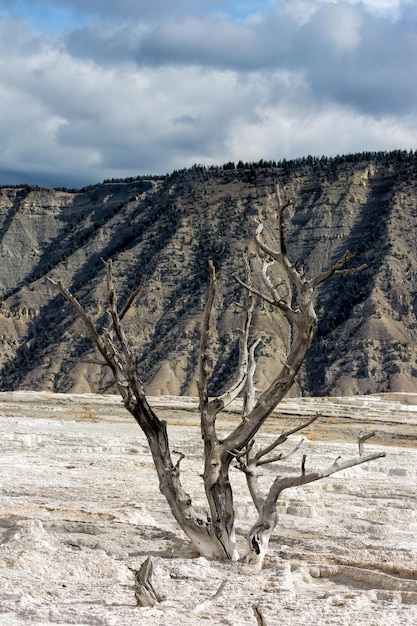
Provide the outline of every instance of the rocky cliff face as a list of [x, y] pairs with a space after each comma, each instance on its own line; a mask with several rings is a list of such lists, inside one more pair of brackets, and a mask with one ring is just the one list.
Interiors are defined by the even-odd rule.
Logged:
[[[417, 295], [416, 291], [417, 155], [396, 152], [382, 155], [355, 155], [328, 160], [305, 159], [293, 162], [210, 169], [196, 167], [159, 179], [104, 183], [76, 193], [29, 187], [0, 189], [0, 389], [30, 388], [77, 392], [114, 390], [108, 368], [94, 363], [94, 352], [81, 326], [62, 297], [47, 284], [46, 277], [61, 278], [102, 325], [106, 323], [103, 259], [112, 258], [121, 302], [145, 275], [147, 280], [137, 305], [126, 317], [127, 330], [139, 358], [142, 378], [151, 394], [196, 394], [195, 385], [200, 321], [208, 286], [207, 260], [214, 259], [219, 282], [217, 327], [212, 332], [213, 389], [221, 389], [230, 379], [237, 356], [237, 331], [239, 327], [239, 289], [231, 277], [235, 270], [243, 272], [242, 253], [246, 251], [257, 266], [252, 236], [259, 216], [265, 221], [269, 238], [275, 238], [273, 191], [277, 181], [295, 204], [288, 211], [288, 246], [291, 258], [302, 258], [307, 274], [315, 274], [339, 258], [346, 249], [357, 252], [357, 264], [368, 263], [362, 274], [336, 278], [324, 284], [316, 299], [320, 322], [314, 343], [294, 393], [333, 395], [415, 390], [417, 381]], [[263, 337], [258, 353], [258, 387], [273, 377], [283, 360], [288, 342], [288, 327], [264, 306], [257, 308], [253, 335]]]

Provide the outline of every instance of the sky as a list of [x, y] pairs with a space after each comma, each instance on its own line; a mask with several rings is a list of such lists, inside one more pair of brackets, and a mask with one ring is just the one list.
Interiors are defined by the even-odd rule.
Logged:
[[227, 162], [290, 159], [308, 155], [327, 156], [357, 152], [417, 148], [417, 2], [413, 0], [178, 0], [0, 0], [0, 184], [36, 184], [52, 187], [80, 187], [107, 179], [152, 174], [164, 174], [195, 164], [213, 165]]

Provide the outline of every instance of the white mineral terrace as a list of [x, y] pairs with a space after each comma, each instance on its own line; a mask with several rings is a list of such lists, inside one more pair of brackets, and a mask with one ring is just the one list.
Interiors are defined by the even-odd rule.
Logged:
[[[274, 533], [263, 571], [255, 572], [240, 563], [220, 563], [196, 557], [181, 530], [177, 527], [160, 492], [143, 433], [124, 410], [119, 397], [22, 392], [0, 393], [0, 624], [6, 626], [41, 625], [112, 626], [205, 625], [256, 626], [261, 618], [266, 626], [392, 626], [417, 624], [417, 517], [416, 494], [417, 470], [417, 395], [409, 394], [336, 398], [288, 400], [279, 407], [264, 436], [270, 438], [293, 420], [320, 411], [324, 425], [313, 424], [299, 454], [275, 466], [265, 466], [265, 486], [278, 474], [285, 475], [299, 471], [301, 454], [307, 454], [307, 467], [318, 468], [357, 454], [357, 433], [363, 429], [377, 433], [364, 445], [368, 451], [385, 450], [387, 457], [345, 471], [320, 482], [285, 492], [280, 504], [280, 522]], [[195, 399], [159, 397], [150, 401], [167, 421], [172, 447], [185, 455], [181, 465], [184, 482], [198, 509], [206, 511], [202, 495], [200, 436]], [[138, 607], [134, 595], [134, 574], [149, 555], [154, 565], [153, 585], [163, 600], [153, 607]], [[246, 491], [242, 472], [232, 472], [238, 520], [238, 543], [243, 549], [246, 532], [256, 516]], [[239, 417], [232, 412], [225, 415], [223, 429], [228, 430]]]

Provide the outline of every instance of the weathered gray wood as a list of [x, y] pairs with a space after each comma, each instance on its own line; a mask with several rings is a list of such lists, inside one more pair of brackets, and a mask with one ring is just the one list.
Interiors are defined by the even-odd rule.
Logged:
[[138, 605], [143, 607], [148, 606], [153, 606], [159, 603], [162, 598], [158, 596], [152, 584], [153, 568], [152, 558], [148, 557], [135, 574], [135, 583], [134, 587], [135, 591], [135, 595]]
[[376, 452], [365, 456], [361, 456], [339, 462], [338, 458], [332, 465], [324, 469], [307, 473], [305, 470], [305, 464], [302, 464], [301, 474], [297, 475], [280, 478], [276, 478], [270, 488], [268, 494], [264, 497], [257, 521], [248, 533], [248, 546], [247, 551], [243, 558], [245, 562], [251, 564], [260, 569], [267, 551], [270, 537], [278, 521], [277, 506], [277, 501], [284, 490], [303, 485], [323, 479], [333, 474], [355, 466], [385, 457], [385, 452]]
[[228, 579], [224, 579], [221, 583], [214, 595], [210, 598], [202, 603], [198, 605], [193, 609], [193, 613], [197, 614], [205, 611], [215, 605], [215, 604], [222, 594], [225, 588]]
[[258, 626], [267, 626], [267, 624], [263, 615], [260, 609], [256, 604], [252, 607], [254, 614], [255, 618], [257, 622]]
[[[297, 450], [302, 443], [296, 444], [289, 453], [271, 453], [291, 436], [311, 424], [318, 416], [278, 436], [272, 444], [257, 451], [253, 440], [266, 420], [292, 386], [308, 352], [317, 327], [317, 318], [314, 306], [314, 292], [317, 286], [334, 276], [361, 271], [365, 266], [348, 269], [344, 266], [355, 257], [348, 251], [328, 269], [310, 279], [306, 277], [300, 261], [291, 262], [287, 254], [284, 211], [292, 202], [282, 202], [278, 187], [275, 193], [279, 239], [272, 244], [264, 240], [262, 223], [256, 228], [255, 243], [260, 253], [266, 256], [256, 286], [248, 261], [245, 257], [245, 279], [234, 277], [244, 290], [246, 303], [239, 305], [243, 313], [243, 321], [239, 337], [239, 359], [235, 382], [221, 395], [209, 398], [208, 387], [210, 372], [208, 361], [209, 337], [217, 286], [214, 264], [209, 262], [210, 287], [202, 322], [199, 355], [199, 404], [204, 452], [204, 488], [210, 516], [204, 518], [194, 510], [190, 497], [183, 487], [179, 462], [173, 463], [166, 423], [160, 420], [148, 402], [138, 370], [139, 365], [123, 330], [122, 319], [141, 291], [142, 282], [119, 311], [113, 277], [111, 260], [106, 261], [109, 328], [99, 333], [91, 316], [60, 281], [49, 281], [67, 299], [83, 322], [105, 364], [110, 367], [126, 408], [132, 415], [146, 436], [158, 477], [160, 491], [165, 497], [176, 520], [201, 555], [211, 558], [235, 560], [239, 558], [235, 534], [235, 516], [232, 487], [229, 476], [233, 463], [246, 474], [248, 488], [258, 513], [258, 519], [249, 533], [245, 561], [260, 567], [267, 550], [270, 536], [278, 520], [276, 510], [277, 500], [282, 490], [321, 479], [343, 469], [378, 458], [384, 453], [364, 456], [363, 447], [368, 435], [359, 438], [360, 457], [344, 462], [336, 462], [329, 469], [313, 473], [306, 470], [306, 456], [302, 460], [300, 474], [289, 478], [277, 478], [267, 493], [263, 493], [258, 484], [259, 466], [279, 461]], [[291, 340], [288, 355], [271, 384], [258, 397], [254, 383], [256, 368], [255, 350], [260, 340], [251, 338], [251, 327], [256, 296], [267, 303], [288, 319]], [[239, 395], [243, 394], [242, 420], [224, 439], [217, 435], [217, 421], [220, 411]], [[150, 564], [142, 577], [152, 569]]]

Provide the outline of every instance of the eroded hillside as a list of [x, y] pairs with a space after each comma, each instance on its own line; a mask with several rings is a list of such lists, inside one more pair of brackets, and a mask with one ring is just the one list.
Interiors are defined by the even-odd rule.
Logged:
[[[305, 159], [293, 162], [207, 169], [197, 167], [157, 179], [104, 183], [76, 193], [29, 187], [0, 189], [0, 357], [1, 389], [42, 389], [77, 392], [114, 390], [108, 368], [96, 364], [90, 342], [67, 304], [47, 283], [46, 277], [62, 278], [102, 325], [106, 322], [106, 305], [103, 285], [104, 267], [102, 259], [112, 258], [121, 301], [146, 275], [147, 279], [137, 306], [126, 317], [128, 332], [140, 358], [142, 378], [151, 394], [194, 394], [200, 322], [208, 285], [207, 260], [212, 257], [217, 269], [219, 284], [217, 328], [212, 335], [213, 387], [220, 388], [230, 379], [237, 356], [239, 309], [234, 303], [242, 297], [231, 275], [235, 271], [243, 272], [242, 251], [255, 255], [252, 237], [258, 217], [265, 220], [268, 237], [275, 238], [273, 190], [277, 181], [294, 203], [288, 212], [288, 245], [292, 259], [301, 257], [307, 273], [313, 275], [336, 260], [347, 249], [357, 252], [358, 264], [368, 263], [368, 269], [357, 275], [336, 278], [324, 284], [316, 300], [321, 324], [295, 393], [336, 395], [392, 391], [414, 391], [417, 380], [417, 326], [416, 271], [417, 196], [416, 155], [401, 153], [355, 155], [333, 159]], [[258, 352], [258, 386], [273, 377], [282, 362], [288, 340], [288, 327], [263, 305], [257, 310], [253, 335], [263, 337]]]

